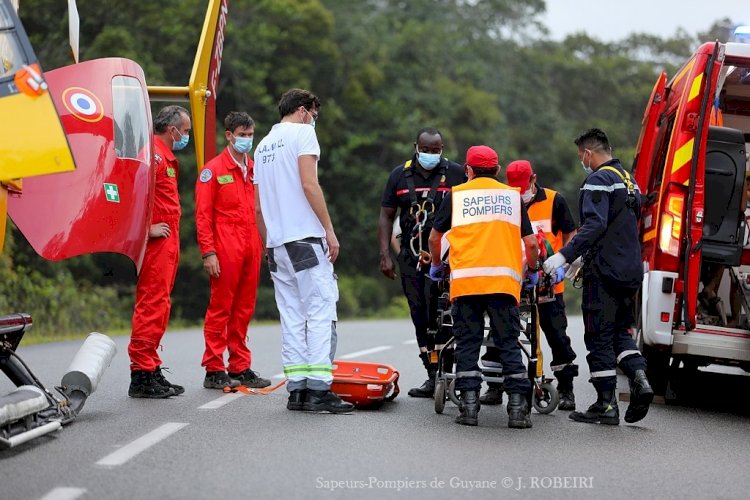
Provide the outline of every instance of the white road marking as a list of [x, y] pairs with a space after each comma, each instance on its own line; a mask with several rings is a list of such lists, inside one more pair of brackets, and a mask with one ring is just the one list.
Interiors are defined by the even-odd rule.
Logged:
[[337, 357], [340, 359], [351, 359], [364, 356], [391, 349], [393, 347], [389, 345], [385, 345], [383, 346], [378, 346], [373, 348], [356, 351], [355, 352], [340, 356]]
[[416, 339], [412, 339], [412, 340], [403, 341], [402, 344], [404, 345], [408, 345], [417, 344], [417, 340]]
[[210, 410], [217, 409], [239, 398], [244, 396], [244, 393], [231, 393], [223, 395], [222, 396], [197, 408], [200, 410]]
[[45, 495], [39, 500], [75, 500], [82, 496], [82, 495], [86, 493], [86, 489], [70, 487], [57, 487], [52, 490]]
[[116, 451], [99, 460], [96, 465], [112, 467], [122, 465], [139, 454], [173, 434], [188, 425], [187, 423], [175, 423], [171, 422], [163, 425], [157, 428], [132, 442], [123, 446]]

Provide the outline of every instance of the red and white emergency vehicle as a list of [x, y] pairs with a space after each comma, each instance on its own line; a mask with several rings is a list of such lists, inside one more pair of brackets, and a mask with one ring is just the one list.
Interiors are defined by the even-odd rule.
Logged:
[[[749, 165], [746, 157], [750, 141], [750, 43], [704, 43], [670, 81], [663, 72], [653, 90], [646, 108], [634, 163], [634, 174], [644, 197], [641, 232], [644, 278], [637, 324], [637, 338], [649, 365], [649, 377], [658, 393], [664, 393], [672, 375], [707, 365], [733, 366], [750, 371], [750, 274], [743, 272], [750, 263], [750, 229], [746, 217], [747, 201], [745, 179]], [[711, 300], [706, 300], [709, 276], [723, 274], [720, 286], [711, 289]]]

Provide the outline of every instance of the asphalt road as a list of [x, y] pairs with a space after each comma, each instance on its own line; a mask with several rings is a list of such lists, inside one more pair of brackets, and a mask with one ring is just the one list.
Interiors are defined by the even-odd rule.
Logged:
[[[571, 422], [565, 413], [533, 414], [533, 430], [508, 430], [505, 407], [482, 407], [479, 427], [457, 426], [453, 421], [458, 409], [449, 402], [442, 416], [434, 412], [432, 400], [408, 398], [406, 391], [424, 379], [409, 321], [359, 321], [340, 323], [338, 357], [391, 364], [400, 371], [402, 394], [376, 411], [359, 411], [351, 415], [325, 415], [286, 411], [284, 389], [268, 395], [224, 396], [221, 392], [202, 388], [202, 334], [196, 330], [169, 332], [164, 338], [162, 358], [171, 371], [170, 380], [186, 386], [186, 394], [166, 400], [142, 400], [127, 398], [128, 378], [127, 337], [116, 338], [118, 354], [77, 421], [55, 434], [0, 453], [0, 499], [122, 499], [411, 498], [748, 498], [750, 489], [750, 444], [749, 377], [700, 374], [690, 405], [654, 405], [645, 420], [634, 425], [600, 426]], [[47, 387], [57, 384], [81, 342], [20, 347], [18, 352]], [[250, 344], [254, 354], [253, 368], [277, 382], [281, 371], [279, 325], [251, 327]], [[580, 318], [571, 318], [570, 330], [582, 369], [575, 388], [579, 408], [589, 406], [596, 396], [588, 381]], [[0, 380], [0, 391], [11, 389], [8, 380]], [[621, 416], [628, 403], [620, 403]]]

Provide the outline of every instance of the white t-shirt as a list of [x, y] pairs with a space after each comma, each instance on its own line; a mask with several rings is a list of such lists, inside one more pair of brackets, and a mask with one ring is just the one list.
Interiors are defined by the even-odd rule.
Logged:
[[266, 247], [271, 248], [309, 237], [325, 237], [325, 230], [310, 205], [303, 191], [299, 170], [298, 157], [304, 155], [313, 155], [320, 159], [320, 147], [313, 127], [307, 124], [285, 122], [274, 125], [269, 134], [260, 141], [255, 150], [254, 182], [258, 187], [262, 213], [267, 232]]

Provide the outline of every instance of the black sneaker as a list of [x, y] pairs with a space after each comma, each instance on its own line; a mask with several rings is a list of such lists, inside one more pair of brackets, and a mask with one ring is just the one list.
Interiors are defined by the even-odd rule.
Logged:
[[250, 369], [248, 369], [242, 372], [236, 373], [229, 372], [228, 375], [231, 379], [234, 379], [240, 382], [240, 385], [251, 388], [263, 388], [271, 385], [271, 381], [261, 377], [255, 372]]
[[175, 395], [175, 391], [170, 387], [166, 387], [156, 381], [152, 372], [142, 371], [131, 371], [131, 381], [128, 393], [129, 397], [138, 398], [163, 399]]
[[306, 397], [307, 389], [303, 390], [291, 391], [289, 395], [287, 406], [287, 410], [298, 411], [302, 411], [303, 407]]
[[302, 409], [305, 411], [310, 411], [324, 413], [326, 412], [340, 414], [351, 413], [354, 408], [353, 404], [348, 402], [342, 401], [337, 395], [330, 391], [318, 391], [308, 389], [307, 394]]
[[[153, 375], [154, 380], [158, 383], [165, 387], [172, 388], [174, 391], [175, 395], [182, 395], [185, 391], [184, 387], [180, 385], [170, 383], [164, 376], [162, 372], [162, 368], [158, 367]], [[164, 368], [165, 372], [169, 369]]]
[[572, 389], [561, 389], [558, 387], [559, 400], [558, 409], [564, 411], [572, 411], [576, 409], [575, 398], [574, 394]]
[[225, 371], [216, 371], [214, 372], [207, 372], [203, 385], [204, 388], [222, 389], [227, 388], [235, 388], [241, 385], [240, 382], [229, 377]]

